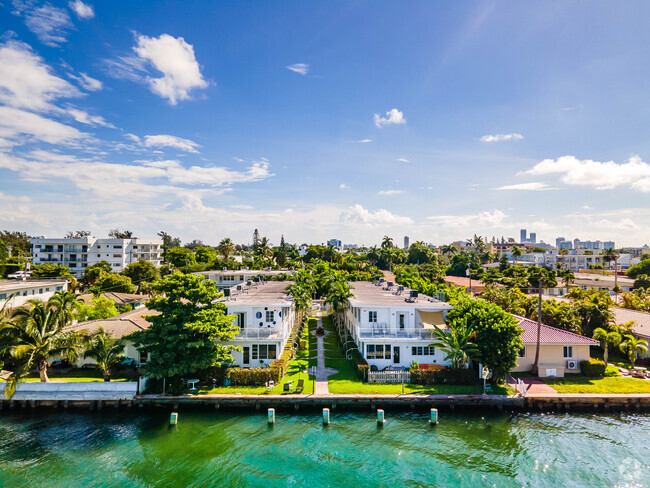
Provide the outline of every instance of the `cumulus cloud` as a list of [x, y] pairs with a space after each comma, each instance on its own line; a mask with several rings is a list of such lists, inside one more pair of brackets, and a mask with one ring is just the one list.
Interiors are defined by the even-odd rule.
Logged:
[[360, 204], [356, 204], [340, 214], [340, 221], [346, 223], [357, 223], [375, 225], [398, 224], [410, 224], [414, 222], [410, 217], [396, 215], [385, 209], [379, 209], [374, 212], [369, 211]]
[[507, 141], [520, 140], [524, 138], [522, 134], [516, 133], [511, 133], [507, 134], [484, 135], [480, 139], [481, 142], [500, 142]]
[[403, 190], [395, 190], [391, 189], [389, 190], [383, 190], [378, 192], [378, 195], [388, 196], [397, 195], [403, 193]]
[[149, 147], [169, 147], [192, 153], [198, 153], [197, 148], [202, 147], [194, 141], [170, 135], [146, 135], [144, 138], [144, 146]]
[[380, 128], [384, 126], [389, 125], [395, 124], [397, 125], [406, 123], [406, 119], [403, 117], [403, 113], [397, 109], [395, 107], [386, 113], [386, 117], [382, 117], [378, 114], [374, 114], [374, 122], [376, 126]]
[[299, 63], [287, 66], [286, 67], [287, 69], [294, 72], [298, 73], [304, 76], [308, 74], [309, 66], [310, 65], [302, 63]]
[[88, 19], [93, 18], [95, 14], [93, 8], [89, 5], [84, 3], [80, 0], [70, 1], [69, 5], [70, 9], [75, 12], [76, 15], [81, 19]]
[[523, 173], [531, 175], [559, 175], [560, 181], [568, 185], [593, 187], [598, 190], [607, 190], [619, 187], [626, 187], [643, 192], [650, 192], [650, 165], [642, 161], [639, 156], [633, 156], [624, 163], [617, 163], [613, 161], [601, 162], [590, 160], [581, 160], [573, 156], [564, 156], [555, 160], [547, 159], [542, 161]]
[[508, 185], [495, 188], [495, 190], [515, 190], [536, 191], [553, 190], [557, 188], [551, 188], [548, 184], [541, 182], [530, 182], [528, 183], [516, 184], [512, 185]]
[[[168, 100], [170, 104], [175, 105], [181, 100], [186, 100], [190, 98], [190, 92], [197, 89], [207, 88], [208, 83], [203, 77], [200, 67], [195, 57], [194, 48], [181, 37], [175, 38], [167, 34], [163, 34], [158, 37], [150, 37], [143, 35], [137, 35], [136, 45], [133, 49], [142, 62], [147, 66], [151, 66], [161, 73], [159, 77], [147, 75], [146, 80], [152, 92]], [[132, 63], [131, 69], [143, 69], [143, 64]]]
[[67, 12], [65, 9], [55, 7], [49, 3], [45, 3], [41, 5], [36, 0], [14, 0], [13, 5], [15, 9], [14, 14], [18, 15], [22, 17], [28, 29], [34, 33], [42, 43], [51, 47], [57, 47], [67, 41], [66, 37], [69, 30], [74, 27]]

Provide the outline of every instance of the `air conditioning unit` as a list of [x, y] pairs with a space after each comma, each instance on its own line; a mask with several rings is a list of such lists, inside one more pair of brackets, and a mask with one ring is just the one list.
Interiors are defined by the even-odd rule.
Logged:
[[578, 361], [576, 360], [567, 360], [567, 369], [571, 370], [575, 370], [578, 369]]

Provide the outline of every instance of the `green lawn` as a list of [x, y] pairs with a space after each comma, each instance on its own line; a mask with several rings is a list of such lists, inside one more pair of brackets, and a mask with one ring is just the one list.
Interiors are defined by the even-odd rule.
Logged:
[[[307, 342], [307, 347], [303, 350], [298, 350], [294, 359], [290, 361], [286, 374], [279, 384], [272, 389], [268, 389], [263, 386], [223, 386], [208, 390], [206, 389], [200, 389], [198, 394], [239, 394], [250, 395], [273, 394], [282, 394], [285, 382], [292, 381], [292, 390], [295, 390], [299, 379], [303, 379], [305, 384], [303, 394], [309, 394], [313, 393], [314, 385], [313, 376], [303, 372], [301, 372], [313, 364], [316, 365], [316, 342], [314, 336], [309, 334], [307, 325], [304, 330], [301, 338]], [[309, 357], [313, 350], [313, 360]]]
[[540, 380], [552, 387], [559, 393], [597, 393], [601, 394], [614, 393], [650, 393], [650, 381], [632, 378], [616, 376], [612, 376], [600, 378], [590, 378], [579, 375], [571, 375], [564, 378], [552, 379], [541, 378]]
[[[329, 377], [328, 382], [329, 392], [335, 394], [402, 394], [402, 384], [374, 383], [365, 383], [357, 377], [353, 362], [345, 358], [338, 344], [337, 334], [329, 317], [323, 317], [324, 328], [331, 333], [324, 338], [325, 358], [326, 367], [337, 368], [338, 373]], [[404, 393], [417, 394], [479, 394], [484, 392], [482, 386], [442, 385], [416, 385], [408, 383], [404, 385]], [[510, 394], [507, 387], [493, 387], [493, 394]]]
[[[51, 369], [47, 371], [50, 381], [57, 382], [94, 382], [103, 381], [103, 377], [100, 371], [95, 369], [79, 368], [75, 368], [66, 372]], [[119, 372], [111, 377], [111, 381], [137, 381], [138, 376], [137, 371], [131, 369], [127, 369]], [[37, 372], [33, 372], [21, 381], [30, 382], [40, 382], [40, 377]]]

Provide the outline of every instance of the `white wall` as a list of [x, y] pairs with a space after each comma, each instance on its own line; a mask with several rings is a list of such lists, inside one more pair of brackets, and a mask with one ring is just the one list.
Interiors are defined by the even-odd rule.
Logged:
[[[13, 308], [20, 307], [28, 301], [33, 299], [37, 299], [45, 302], [54, 295], [56, 291], [64, 290], [64, 291], [68, 289], [67, 283], [55, 282], [51, 284], [43, 284], [36, 286], [31, 285], [28, 281], [24, 282], [25, 286], [19, 289], [14, 289], [6, 291], [0, 291], [0, 297], [5, 294], [5, 298], [0, 298], [0, 309], [5, 305], [9, 308]], [[10, 299], [8, 298], [14, 293], [17, 295]], [[17, 283], [21, 283], [19, 280]]]

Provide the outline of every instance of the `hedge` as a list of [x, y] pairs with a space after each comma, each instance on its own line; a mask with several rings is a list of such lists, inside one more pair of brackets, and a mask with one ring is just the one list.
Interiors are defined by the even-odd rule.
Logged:
[[588, 377], [600, 377], [604, 376], [606, 368], [606, 363], [602, 360], [591, 358], [590, 360], [580, 361], [580, 367], [582, 374]]
[[357, 349], [351, 351], [352, 359], [355, 365], [357, 375], [361, 380], [366, 381], [370, 367], [367, 361], [362, 356]]
[[444, 383], [452, 385], [472, 385], [476, 384], [477, 380], [476, 372], [472, 369], [468, 369], [464, 368], [460, 369], [448, 368], [437, 370], [438, 371], [424, 370], [410, 370], [410, 381], [412, 384], [427, 385], [438, 383]]
[[262, 386], [271, 381], [279, 381], [277, 374], [278, 370], [273, 368], [243, 368], [236, 367], [227, 369], [226, 377], [230, 379], [233, 385], [238, 386]]

